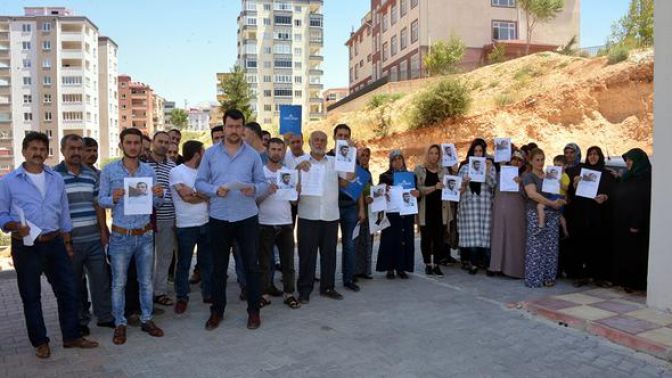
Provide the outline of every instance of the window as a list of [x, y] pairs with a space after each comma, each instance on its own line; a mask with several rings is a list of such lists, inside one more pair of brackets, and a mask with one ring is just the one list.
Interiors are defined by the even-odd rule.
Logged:
[[292, 68], [292, 60], [290, 59], [275, 59], [274, 63], [274, 67], [277, 68]]
[[53, 135], [53, 131], [51, 130], [46, 130], [46, 133], [49, 139], [52, 139]]
[[50, 59], [45, 59], [44, 61], [43, 59], [42, 67], [45, 68], [51, 68], [51, 64]]
[[292, 81], [292, 75], [275, 75], [275, 83], [285, 83], [283, 84], [290, 83], [291, 85]]
[[83, 119], [83, 113], [81, 112], [63, 112], [63, 120], [67, 122], [68, 121], [82, 121]]
[[23, 41], [25, 42], [22, 42], [22, 50], [30, 50], [31, 48], [31, 42], [27, 41]]
[[294, 26], [297, 27], [301, 27], [302, 23], [301, 24], [301, 20], [297, 19], [295, 20], [294, 21]]
[[266, 26], [270, 26], [271, 24], [271, 19], [269, 18], [264, 18], [263, 20], [263, 24]]
[[403, 28], [400, 33], [400, 49], [403, 50], [407, 47], [408, 43], [408, 30], [407, 28]]
[[257, 60], [255, 59], [247, 59], [246, 62], [246, 68], [257, 68]]
[[302, 69], [302, 63], [300, 62], [295, 62], [294, 64], [294, 68], [297, 69]]
[[407, 14], [408, 8], [408, 0], [400, 0], [400, 18], [402, 18]]
[[301, 48], [294, 48], [294, 55], [298, 57], [301, 56], [302, 56], [303, 52]]
[[263, 9], [266, 11], [270, 11], [271, 9], [271, 4], [263, 4]]
[[42, 26], [42, 30], [43, 32], [47, 32], [51, 31], [51, 23], [43, 23]]
[[418, 20], [415, 20], [411, 25], [411, 44], [412, 44], [418, 41], [419, 35]]
[[264, 97], [271, 97], [272, 93], [272, 91], [270, 90], [264, 90]]
[[43, 41], [42, 45], [42, 49], [45, 50], [50, 50], [51, 48], [51, 41]]
[[295, 76], [294, 81], [297, 84], [301, 84], [302, 82], [302, 76]]
[[516, 7], [516, 1], [514, 0], [491, 0], [491, 5], [495, 7], [509, 7], [513, 8]]
[[294, 93], [294, 97], [301, 98], [302, 96], [302, 91], [300, 90], [295, 90]]
[[492, 25], [493, 33], [493, 40], [513, 40], [517, 39], [516, 26], [516, 22], [500, 21], [493, 21]]
[[49, 76], [44, 76], [43, 79], [43, 85], [50, 85], [52, 84], [51, 77]]
[[294, 41], [298, 42], [302, 42], [302, 35], [301, 33], [297, 33], [295, 34], [294, 35]]
[[303, 9], [301, 6], [295, 6], [295, 12], [297, 13], [301, 13]]
[[264, 83], [268, 83], [272, 82], [272, 76], [270, 75], [264, 75], [263, 77], [263, 81]]
[[22, 24], [22, 32], [26, 33], [31, 32], [32, 28], [32, 25], [30, 24]]
[[289, 2], [285, 1], [281, 2], [275, 2], [274, 5], [274, 10], [283, 11], [290, 11], [292, 10], [292, 6]]
[[387, 60], [389, 55], [388, 44], [386, 41], [383, 45], [383, 56], [382, 58], [384, 63]]
[[245, 9], [251, 11], [256, 11], [256, 7], [257, 5], [256, 1], [252, 0], [248, 0], [245, 5]]
[[386, 32], [388, 28], [388, 20], [387, 13], [384, 13], [382, 17], [382, 28], [383, 32]]
[[54, 152], [53, 147], [50, 147], [49, 150], [49, 156], [54, 156]]
[[279, 54], [291, 54], [291, 45], [285, 44], [277, 44], [275, 45], [274, 46], [274, 53]]
[[52, 98], [51, 94], [44, 94], [43, 98], [43, 102], [46, 104], [50, 104], [52, 102]]
[[274, 96], [277, 97], [292, 97], [293, 93], [294, 92], [290, 89], [274, 89]]
[[264, 107], [264, 111], [270, 112], [271, 110], [272, 112], [272, 105], [268, 104], [265, 104]]
[[52, 119], [52, 113], [50, 112], [45, 112], [44, 115], [44, 120], [47, 121], [51, 121]]
[[411, 2], [411, 8], [415, 8], [418, 4], [418, 0], [410, 0]]
[[23, 103], [26, 104], [31, 104], [32, 102], [32, 96], [30, 95], [23, 95]]
[[272, 48], [270, 47], [264, 47], [264, 53], [267, 54], [271, 54], [272, 52]]
[[402, 81], [406, 80], [408, 79], [407, 74], [408, 76], [408, 61], [406, 60], [404, 60], [400, 63], [399, 68], [400, 66], [399, 72], [400, 70], [400, 75], [399, 80]]
[[396, 35], [392, 37], [390, 43], [391, 56], [395, 56], [396, 55], [398, 50], [397, 51], [398, 46], [397, 41], [397, 37]]
[[25, 122], [29, 122], [32, 121], [32, 113], [24, 113], [24, 120]]
[[31, 77], [23, 77], [23, 85], [30, 85], [32, 84], [32, 80]]
[[390, 71], [390, 80], [394, 82], [394, 81], [398, 81], [398, 70], [397, 66], [393, 66]]
[[31, 60], [29, 59], [23, 59], [23, 67], [26, 68], [30, 68], [31, 66]]
[[62, 84], [65, 85], [81, 85], [82, 83], [82, 77], [80, 76], [63, 76], [62, 79]]
[[416, 53], [411, 56], [411, 79], [415, 79], [420, 77], [420, 61], [419, 54]]
[[256, 54], [257, 50], [256, 49], [256, 44], [254, 43], [246, 43], [244, 46], [244, 50], [245, 54]]
[[275, 16], [274, 17], [274, 24], [277, 25], [292, 25], [292, 17], [290, 16], [277, 15]]
[[390, 19], [391, 25], [395, 25], [397, 21], [398, 17], [397, 10], [397, 6], [395, 5], [394, 4], [391, 8], [390, 15]]
[[280, 40], [286, 40], [286, 41], [290, 40], [290, 35], [292, 35], [288, 32], [276, 32], [275, 35], [275, 39]]
[[250, 25], [255, 26], [257, 25], [257, 21], [256, 17], [246, 17], [245, 21], [245, 25]]

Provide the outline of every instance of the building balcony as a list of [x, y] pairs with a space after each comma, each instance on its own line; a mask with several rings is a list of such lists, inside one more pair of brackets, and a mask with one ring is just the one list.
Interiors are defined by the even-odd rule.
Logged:
[[313, 61], [317, 61], [322, 62], [324, 61], [324, 57], [321, 55], [310, 55], [309, 58], [309, 60]]
[[72, 32], [74, 31], [62, 31], [60, 35], [61, 41], [64, 42], [83, 42], [84, 40], [84, 34], [80, 31]]
[[309, 88], [312, 89], [317, 89], [322, 90], [324, 87], [325, 86], [321, 83], [309, 83]]
[[311, 97], [309, 100], [310, 103], [313, 104], [321, 104], [323, 103], [323, 99], [320, 97]]
[[324, 72], [322, 69], [317, 68], [310, 68], [309, 71], [309, 75], [323, 76]]
[[8, 42], [9, 40], [9, 32], [0, 32], [0, 41], [3, 41]]
[[0, 158], [13, 158], [14, 156], [13, 150], [10, 148], [0, 148]]
[[80, 59], [80, 60], [84, 58], [84, 54], [83, 50], [79, 49], [62, 49], [61, 52], [61, 58], [64, 59]]
[[310, 112], [309, 115], [310, 118], [316, 118], [320, 119], [325, 117], [325, 114], [322, 112]]

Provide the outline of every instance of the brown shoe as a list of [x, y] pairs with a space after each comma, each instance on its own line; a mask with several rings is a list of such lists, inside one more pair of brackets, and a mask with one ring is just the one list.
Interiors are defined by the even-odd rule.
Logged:
[[248, 317], [247, 328], [251, 330], [257, 329], [260, 327], [261, 323], [260, 314], [258, 313], [252, 313], [248, 315]]
[[223, 319], [223, 315], [219, 315], [212, 312], [209, 318], [206, 323], [205, 328], [207, 330], [213, 330], [217, 328]]
[[48, 342], [40, 345], [35, 348], [35, 354], [38, 358], [43, 359], [49, 358], [50, 356], [50, 350]]
[[141, 323], [141, 329], [143, 332], [147, 332], [150, 336], [157, 337], [162, 337], [164, 334], [162, 330], [158, 327], [151, 320], [146, 322]]
[[113, 338], [113, 343], [116, 345], [121, 345], [125, 343], [126, 341], [126, 329], [127, 329], [125, 325], [120, 325], [115, 328]]
[[85, 339], [85, 338], [82, 337], [77, 339], [66, 341], [63, 342], [63, 347], [66, 348], [73, 348], [88, 349], [97, 348], [99, 344], [95, 341]]
[[182, 314], [186, 311], [188, 303], [187, 301], [183, 300], [177, 300], [176, 304], [175, 305], [174, 310], [176, 314]]

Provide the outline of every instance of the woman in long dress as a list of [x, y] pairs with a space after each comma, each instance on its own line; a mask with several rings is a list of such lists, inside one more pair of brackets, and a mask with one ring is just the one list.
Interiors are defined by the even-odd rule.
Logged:
[[493, 208], [493, 222], [491, 248], [490, 271], [496, 273], [501, 273], [509, 277], [518, 278], [524, 278], [525, 254], [526, 226], [525, 199], [522, 195], [522, 182], [519, 176], [524, 172], [526, 164], [525, 158], [521, 151], [515, 150], [508, 165], [519, 168], [518, 182], [521, 189], [517, 192], [501, 192], [498, 185], [496, 189]]

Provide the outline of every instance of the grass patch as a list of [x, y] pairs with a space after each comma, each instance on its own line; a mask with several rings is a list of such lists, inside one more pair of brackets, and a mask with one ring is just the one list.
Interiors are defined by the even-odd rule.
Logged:
[[378, 94], [373, 96], [369, 101], [367, 105], [369, 109], [376, 109], [382, 106], [398, 100], [402, 98], [405, 95], [401, 93], [396, 93], [392, 94]]
[[495, 97], [495, 103], [499, 108], [503, 108], [514, 103], [514, 98], [510, 93], [506, 92], [500, 94]]
[[625, 46], [619, 45], [613, 47], [609, 49], [607, 56], [607, 60], [609, 65], [617, 64], [624, 61], [628, 59], [630, 50]]
[[488, 88], [496, 88], [499, 84], [500, 82], [497, 80], [492, 81], [489, 85]]

